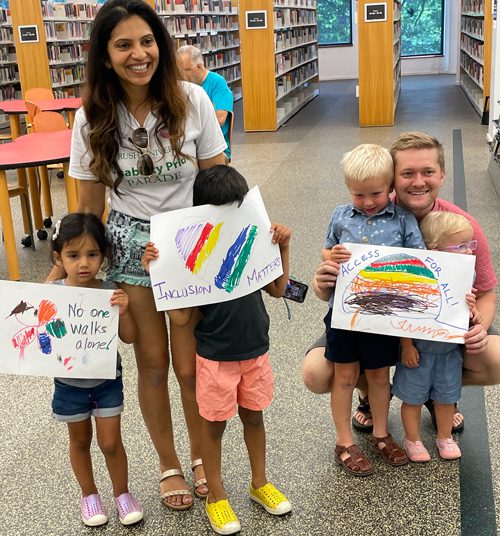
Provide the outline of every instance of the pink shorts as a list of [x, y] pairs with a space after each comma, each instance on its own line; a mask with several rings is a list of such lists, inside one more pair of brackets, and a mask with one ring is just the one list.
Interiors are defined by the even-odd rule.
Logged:
[[237, 405], [255, 411], [260, 411], [269, 406], [273, 398], [274, 388], [274, 378], [268, 353], [256, 358], [242, 361], [226, 361], [222, 362], [206, 359], [196, 354], [196, 396], [200, 415], [208, 421], [225, 421], [237, 414]]

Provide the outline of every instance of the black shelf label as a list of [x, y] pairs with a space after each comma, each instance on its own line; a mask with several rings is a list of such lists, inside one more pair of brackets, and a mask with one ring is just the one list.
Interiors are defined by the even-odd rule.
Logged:
[[365, 4], [365, 16], [364, 18], [365, 22], [381, 22], [387, 20], [387, 2], [381, 3], [369, 3]]
[[267, 13], [264, 9], [264, 11], [245, 11], [246, 19], [246, 29], [267, 29]]
[[39, 42], [38, 29], [37, 25], [29, 25], [24, 26], [18, 26], [19, 32], [20, 43], [26, 43]]

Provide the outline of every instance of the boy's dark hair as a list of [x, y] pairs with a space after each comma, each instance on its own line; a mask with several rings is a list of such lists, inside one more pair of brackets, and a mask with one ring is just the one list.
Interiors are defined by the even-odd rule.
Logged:
[[198, 173], [193, 186], [193, 206], [198, 206], [206, 204], [217, 205], [222, 205], [237, 202], [239, 207], [249, 190], [248, 185], [244, 177], [233, 167], [225, 165], [216, 165]]
[[51, 243], [53, 252], [60, 254], [65, 245], [69, 242], [82, 236], [87, 235], [94, 239], [104, 259], [109, 261], [111, 260], [110, 247], [107, 236], [105, 227], [101, 220], [93, 214], [89, 213], [77, 213], [69, 214], [63, 217], [61, 221], [57, 223], [54, 232]]

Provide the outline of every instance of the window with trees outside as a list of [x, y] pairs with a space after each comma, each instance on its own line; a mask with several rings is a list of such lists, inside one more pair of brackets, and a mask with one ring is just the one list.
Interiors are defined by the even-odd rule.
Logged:
[[318, 45], [347, 45], [352, 44], [352, 21], [351, 0], [318, 0], [317, 5], [318, 33]]
[[[401, 22], [402, 32], [402, 56], [441, 55], [443, 50], [444, 0], [402, 0], [402, 18]], [[347, 45], [352, 44], [352, 13], [351, 0], [318, 0], [317, 8], [318, 20], [318, 44], [323, 46], [334, 45]]]
[[402, 0], [401, 27], [401, 37], [402, 43], [401, 56], [442, 55], [443, 51], [444, 0]]

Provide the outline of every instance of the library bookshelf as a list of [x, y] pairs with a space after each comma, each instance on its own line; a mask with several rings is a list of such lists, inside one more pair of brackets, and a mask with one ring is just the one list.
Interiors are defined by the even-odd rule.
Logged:
[[88, 41], [93, 20], [99, 7], [97, 2], [80, 3], [70, 2], [61, 3], [50, 1], [45, 1], [41, 3], [47, 46], [47, 52], [49, 63], [50, 76], [54, 95], [59, 98], [79, 96], [81, 86], [85, 80], [85, 66], [88, 49]]
[[482, 116], [487, 111], [490, 88], [492, 37], [492, 0], [461, 0], [460, 30], [460, 85], [476, 111]]
[[393, 125], [401, 86], [401, 0], [393, 0], [375, 3], [372, 1], [358, 0], [359, 64], [359, 123], [361, 127], [376, 126], [388, 126]]
[[[17, 65], [13, 29], [10, 8], [6, 7], [0, 7], [0, 100], [4, 101], [21, 98], [21, 94], [19, 73]], [[0, 129], [8, 125], [8, 118], [0, 112]]]
[[[240, 2], [240, 26], [244, 127], [246, 131], [272, 131], [277, 129], [315, 97], [319, 94], [319, 79], [318, 56], [316, 0], [245, 0], [244, 5]], [[255, 26], [253, 21], [261, 19]]]
[[219, 74], [224, 77], [233, 93], [234, 100], [242, 99], [241, 87], [240, 43], [237, 0], [155, 0], [155, 9], [162, 19], [169, 33], [174, 39], [177, 47], [188, 45], [193, 45], [200, 49], [203, 55], [206, 68]]

